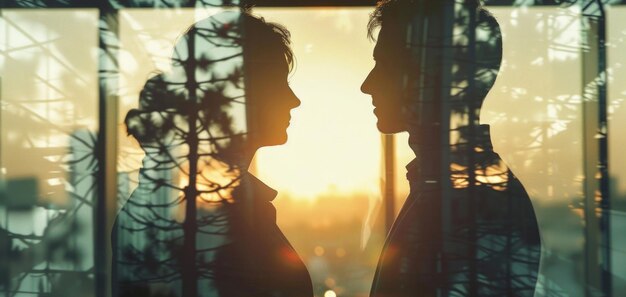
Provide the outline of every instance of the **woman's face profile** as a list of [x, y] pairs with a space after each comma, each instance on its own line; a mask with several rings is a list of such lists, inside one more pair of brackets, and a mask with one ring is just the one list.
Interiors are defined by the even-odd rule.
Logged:
[[249, 132], [254, 146], [258, 147], [284, 144], [287, 140], [287, 127], [289, 126], [291, 118], [290, 111], [301, 103], [289, 85], [288, 78], [290, 69], [284, 54], [280, 52], [269, 54], [265, 54], [263, 59], [253, 59], [246, 68], [247, 76], [248, 122]]
[[[175, 45], [172, 70], [149, 79], [140, 95], [139, 108], [130, 111], [125, 120], [129, 131], [144, 147], [163, 146], [167, 149], [176, 149], [181, 145], [199, 145], [199, 149], [207, 156], [214, 156], [232, 161], [242, 154], [249, 153], [261, 147], [284, 144], [287, 140], [287, 130], [291, 119], [290, 110], [300, 105], [300, 101], [288, 84], [292, 54], [288, 46], [289, 33], [285, 31], [281, 34], [279, 28], [250, 19], [248, 35], [244, 38], [240, 31], [239, 14], [225, 13], [209, 18], [194, 25]], [[164, 150], [154, 150], [159, 155]]]

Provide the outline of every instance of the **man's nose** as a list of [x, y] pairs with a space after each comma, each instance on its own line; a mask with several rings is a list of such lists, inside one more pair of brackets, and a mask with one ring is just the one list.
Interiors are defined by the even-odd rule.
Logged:
[[366, 94], [370, 94], [371, 96], [372, 73], [373, 72], [370, 72], [363, 82], [360, 88], [361, 92]]

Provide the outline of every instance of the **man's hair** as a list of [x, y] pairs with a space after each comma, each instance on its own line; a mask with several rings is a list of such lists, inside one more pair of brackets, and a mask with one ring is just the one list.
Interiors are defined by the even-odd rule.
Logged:
[[[477, 93], [483, 99], [494, 84], [499, 70], [502, 58], [502, 38], [499, 24], [494, 16], [481, 5], [480, 0], [380, 0], [377, 4], [375, 10], [371, 13], [367, 28], [369, 38], [375, 40], [374, 34], [377, 28], [388, 25], [409, 25], [414, 17], [416, 17], [420, 12], [426, 14], [430, 11], [435, 11], [450, 3], [463, 5], [467, 12], [475, 11], [476, 31], [480, 30], [482, 34], [476, 34], [475, 51]], [[458, 21], [455, 25], [463, 25], [458, 23]]]
[[[370, 14], [370, 18], [367, 26], [368, 30], [368, 37], [371, 39], [375, 39], [374, 34], [375, 30], [389, 21], [393, 23], [407, 23], [421, 10], [431, 11], [444, 5], [448, 1], [457, 2], [453, 0], [379, 0], [374, 11]], [[468, 7], [474, 6], [478, 9], [483, 10], [488, 13], [482, 6], [479, 0], [459, 0]]]

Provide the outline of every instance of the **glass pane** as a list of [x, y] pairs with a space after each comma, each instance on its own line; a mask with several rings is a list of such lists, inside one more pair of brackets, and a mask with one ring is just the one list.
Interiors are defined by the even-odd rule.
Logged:
[[[489, 124], [493, 149], [520, 181], [528, 194], [536, 214], [542, 241], [542, 256], [535, 296], [584, 296], [586, 283], [584, 266], [589, 265], [585, 258], [584, 193], [584, 149], [582, 92], [583, 88], [581, 42], [581, 18], [578, 7], [560, 8], [552, 6], [544, 7], [488, 7], [498, 20], [503, 36], [503, 59], [496, 82], [487, 96], [480, 112], [480, 124]], [[396, 134], [397, 205], [402, 206], [408, 192], [404, 166], [415, 156], [406, 144], [409, 140], [407, 134]], [[461, 112], [459, 118], [467, 118], [467, 113]], [[459, 136], [458, 132], [452, 132], [451, 139]], [[451, 125], [464, 125], [453, 121]], [[459, 87], [468, 87], [459, 83]], [[488, 207], [482, 204], [477, 207]]]
[[381, 161], [380, 135], [375, 126], [370, 97], [360, 92], [360, 85], [373, 65], [372, 54], [374, 43], [367, 39], [366, 26], [370, 8], [294, 8], [274, 9], [264, 8], [254, 10], [261, 16], [284, 25], [291, 31], [297, 66], [290, 80], [290, 84], [303, 103], [292, 112], [293, 119], [289, 131], [289, 140], [284, 146], [263, 148], [257, 156], [257, 168], [260, 177], [280, 191], [275, 201], [279, 224], [307, 265], [312, 278], [316, 297], [334, 293], [338, 296], [367, 296], [384, 237], [382, 207], [380, 191]]
[[[290, 77], [290, 86], [303, 103], [301, 107], [293, 111], [288, 143], [280, 147], [265, 148], [259, 151], [250, 170], [280, 193], [275, 200], [279, 225], [309, 269], [316, 294], [321, 296], [328, 291], [344, 294], [367, 295], [382, 241], [382, 231], [376, 223], [380, 201], [379, 190], [379, 136], [375, 128], [368, 98], [358, 91], [361, 81], [371, 64], [371, 50], [374, 45], [365, 38], [368, 9], [256, 9], [257, 13], [271, 22], [277, 22], [291, 31], [296, 68]], [[170, 72], [172, 49], [192, 20], [200, 20], [217, 11], [127, 9], [120, 11], [120, 57], [121, 61], [119, 125], [124, 128], [122, 120], [131, 108], [136, 108], [140, 92], [152, 72]], [[141, 180], [140, 167], [145, 154], [132, 138], [121, 129], [118, 167], [120, 180], [119, 205], [123, 205], [130, 194], [137, 190], [137, 179]], [[152, 22], [156, 17], [169, 23], [167, 29]], [[336, 30], [338, 34], [315, 34], [327, 30]], [[343, 164], [334, 170], [328, 170], [334, 164]], [[304, 16], [316, 16], [304, 22]], [[326, 92], [319, 92], [324, 85]]]
[[61, 10], [14, 10], [4, 9], [0, 19], [1, 42], [0, 75], [1, 80], [0, 165], [1, 169], [0, 230], [0, 288], [8, 296], [93, 296], [94, 241], [93, 236], [93, 206], [96, 195], [95, 135], [98, 123], [97, 36], [98, 11], [91, 9]]
[[523, 184], [531, 198], [538, 220], [542, 242], [542, 259], [537, 296], [581, 296], [584, 292], [584, 237], [583, 146], [582, 81], [581, 64], [580, 14], [575, 7], [568, 9], [549, 7], [508, 8], [495, 7], [490, 9], [500, 21], [503, 33], [504, 60], [496, 84], [485, 101], [482, 120], [491, 125], [494, 148]]
[[[0, 245], [0, 291], [8, 296], [95, 296], [96, 272], [104, 269], [113, 282], [113, 293], [210, 296], [247, 289], [232, 279], [249, 276], [258, 287], [282, 286], [308, 273], [315, 296], [368, 296], [388, 230], [412, 191], [422, 191], [427, 185], [409, 187], [406, 165], [415, 158], [407, 132], [383, 138], [378, 131], [370, 96], [360, 92], [361, 84], [374, 65], [372, 51], [376, 42], [367, 39], [366, 27], [372, 8], [254, 8], [254, 13], [289, 29], [295, 62], [293, 71], [270, 83], [275, 55], [261, 56], [265, 42], [249, 44], [240, 17], [225, 17], [238, 9], [149, 7], [101, 11], [97, 9], [2, 9], [0, 16]], [[626, 288], [625, 252], [622, 233], [626, 217], [626, 194], [620, 131], [624, 124], [623, 58], [626, 10], [618, 4], [607, 9], [610, 211], [603, 213], [599, 206], [597, 163], [597, 50], [591, 42], [597, 28], [589, 25], [579, 6], [495, 6], [487, 8], [496, 16], [503, 34], [503, 63], [480, 112], [480, 123], [470, 116], [473, 110], [451, 94], [449, 117], [449, 129], [435, 137], [449, 137], [449, 145], [441, 151], [448, 157], [433, 170], [450, 171], [449, 207], [436, 208], [452, 222], [468, 212], [463, 203], [471, 178], [479, 186], [508, 184], [514, 174], [530, 197], [541, 233], [541, 263], [535, 296], [595, 296], [599, 293], [605, 238], [609, 239], [612, 286], [616, 296]], [[110, 231], [113, 248], [98, 246], [98, 230], [114, 222], [98, 221], [95, 209], [98, 186], [105, 186], [98, 178], [96, 136], [100, 120], [106, 120], [118, 140], [100, 145], [117, 153], [115, 168], [117, 192], [116, 226]], [[479, 124], [488, 124], [494, 151], [502, 161], [472, 170], [470, 159], [485, 153], [481, 144], [472, 152], [467, 131], [486, 132]], [[281, 136], [255, 153], [243, 150], [269, 122], [285, 122], [268, 134]], [[462, 90], [469, 84], [455, 75], [466, 66], [459, 63], [450, 68], [452, 84]], [[280, 259], [293, 259], [296, 269], [272, 273]], [[393, 218], [385, 217], [385, 189], [393, 192]], [[94, 261], [112, 252], [111, 268], [95, 267]], [[610, 215], [610, 233], [604, 238], [601, 216]], [[114, 110], [115, 117], [97, 109], [99, 98]], [[395, 159], [391, 175], [386, 171], [385, 158]], [[288, 257], [268, 258], [272, 251], [284, 251]], [[391, 152], [384, 149], [390, 138], [395, 143]], [[288, 103], [271, 100], [287, 96], [293, 100]], [[189, 135], [206, 144], [193, 146]], [[258, 203], [259, 187], [265, 190], [262, 203]], [[179, 6], [178, 0], [154, 4]], [[253, 189], [243, 195], [235, 189]], [[422, 226], [435, 227], [421, 218]], [[151, 283], [141, 288], [131, 284]]]
[[611, 261], [613, 280], [613, 294], [618, 295], [626, 289], [626, 268], [623, 264], [626, 260], [626, 243], [622, 234], [626, 225], [626, 168], [620, 164], [626, 164], [625, 155], [621, 152], [625, 139], [621, 131], [626, 124], [626, 112], [624, 100], [626, 92], [622, 82], [626, 79], [626, 70], [624, 66], [626, 62], [626, 57], [623, 53], [626, 48], [626, 36], [625, 25], [626, 7], [615, 6], [608, 9], [607, 20], [607, 48], [609, 76], [608, 90], [609, 134], [609, 164], [611, 208], [611, 229], [610, 233]]

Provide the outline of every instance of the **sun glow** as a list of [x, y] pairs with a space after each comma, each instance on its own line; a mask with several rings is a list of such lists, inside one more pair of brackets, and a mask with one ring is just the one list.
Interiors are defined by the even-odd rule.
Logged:
[[263, 148], [258, 151], [256, 158], [256, 170], [260, 178], [281, 192], [287, 193], [294, 198], [311, 198], [330, 192], [342, 194], [359, 193], [372, 194], [379, 193], [380, 153], [380, 141], [370, 97], [360, 92], [360, 85], [373, 65], [371, 54], [374, 44], [365, 38], [369, 9], [352, 9], [348, 11], [321, 9], [295, 10], [283, 9], [258, 9], [254, 11], [269, 21], [280, 23], [292, 32], [292, 43], [297, 63], [296, 68], [290, 80], [290, 85], [302, 102], [301, 106], [293, 110], [288, 143], [282, 146]]
[[[280, 193], [295, 198], [314, 198], [322, 194], [345, 195], [363, 194], [370, 195], [380, 195], [380, 139], [370, 97], [360, 92], [360, 85], [373, 66], [372, 53], [374, 43], [366, 38], [366, 28], [370, 8], [344, 10], [319, 8], [311, 9], [268, 9], [256, 8], [253, 13], [284, 26], [290, 30], [296, 66], [290, 78], [290, 85], [301, 101], [301, 106], [292, 111], [291, 125], [288, 129], [289, 139], [286, 145], [262, 148], [257, 153], [251, 169], [262, 180]], [[171, 49], [177, 38], [197, 17], [194, 11], [182, 9], [166, 16], [170, 25], [165, 29], [161, 27], [157, 30], [151, 27], [154, 11], [140, 10], [124, 11], [121, 32], [121, 42], [125, 50], [124, 55], [137, 59], [133, 67], [123, 69], [120, 80], [121, 88], [119, 111], [121, 118], [132, 108], [136, 107], [138, 94], [150, 73], [167, 70], [167, 59], [159, 61], [159, 57], [170, 57]], [[120, 129], [120, 144], [129, 145], [125, 133]], [[144, 48], [147, 39], [155, 46]]]
[[[198, 202], [202, 205], [213, 205], [224, 201], [229, 202], [233, 201], [232, 191], [240, 184], [240, 174], [239, 170], [233, 170], [224, 163], [211, 158], [210, 160], [203, 160], [203, 165], [196, 177], [195, 187], [198, 192]], [[178, 189], [184, 189], [191, 186], [188, 174], [180, 174], [178, 185]], [[189, 172], [188, 168], [184, 168], [184, 172]]]

